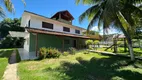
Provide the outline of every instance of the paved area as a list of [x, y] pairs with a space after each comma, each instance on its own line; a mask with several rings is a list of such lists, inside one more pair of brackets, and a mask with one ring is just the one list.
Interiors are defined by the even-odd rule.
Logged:
[[13, 52], [9, 59], [9, 63], [8, 66], [7, 66], [3, 76], [3, 80], [18, 80], [17, 72], [17, 68], [16, 57], [16, 51], [13, 51]]
[[23, 49], [24, 48], [20, 48], [18, 50], [22, 61], [23, 60], [29, 60], [36, 59], [37, 58], [35, 52], [30, 52], [30, 53]]

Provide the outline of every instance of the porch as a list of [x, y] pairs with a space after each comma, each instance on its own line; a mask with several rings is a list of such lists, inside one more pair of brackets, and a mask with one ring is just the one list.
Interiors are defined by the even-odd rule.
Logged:
[[23, 60], [30, 60], [37, 59], [38, 58], [35, 53], [36, 52], [29, 52], [22, 48], [18, 48], [18, 51], [20, 55], [22, 61]]
[[81, 49], [85, 48], [85, 40], [88, 39], [89, 39], [89, 37], [80, 35], [70, 34], [58, 32], [49, 31], [45, 30], [37, 29], [30, 29], [32, 28], [28, 29], [27, 29], [29, 33], [30, 31], [30, 39], [29, 44], [30, 42], [29, 47], [29, 52], [36, 52], [36, 56], [38, 52], [41, 47], [51, 47], [59, 49], [60, 51], [64, 51], [70, 49], [68, 48], [73, 47], [77, 49]]

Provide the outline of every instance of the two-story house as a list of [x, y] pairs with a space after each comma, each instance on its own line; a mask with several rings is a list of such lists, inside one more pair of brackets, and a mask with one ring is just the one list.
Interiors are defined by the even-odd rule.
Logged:
[[27, 11], [24, 11], [23, 16], [22, 14], [21, 26], [24, 27], [25, 27], [27, 35], [25, 37], [26, 41], [25, 39], [24, 49], [29, 52], [38, 52], [39, 48], [44, 47], [54, 47], [60, 50], [66, 50], [71, 47], [73, 47], [77, 49], [85, 48], [85, 40], [90, 38], [88, 37], [83, 35], [82, 32], [86, 30], [86, 29], [72, 25], [72, 21], [74, 20], [73, 16], [67, 11], [62, 11], [58, 12], [50, 18]]

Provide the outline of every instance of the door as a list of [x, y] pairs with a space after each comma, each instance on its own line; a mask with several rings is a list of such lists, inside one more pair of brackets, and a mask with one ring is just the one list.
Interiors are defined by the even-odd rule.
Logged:
[[76, 40], [73, 40], [73, 47], [76, 48], [77, 44], [76, 45]]

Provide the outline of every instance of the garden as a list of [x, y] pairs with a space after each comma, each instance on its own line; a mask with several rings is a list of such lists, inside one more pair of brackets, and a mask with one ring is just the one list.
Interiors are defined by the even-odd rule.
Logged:
[[[82, 50], [81, 51], [77, 51], [73, 54], [68, 54], [68, 52], [65, 52], [56, 57], [54, 55], [54, 59], [53, 57], [49, 57], [41, 60], [25, 61], [20, 62], [18, 66], [18, 75], [20, 78], [20, 80], [133, 80], [138, 79], [136, 80], [141, 80], [142, 74], [142, 61], [136, 60], [136, 61], [132, 63], [129, 58], [120, 57], [116, 56], [109, 56], [96, 53], [91, 53], [93, 52], [86, 53], [86, 51]], [[48, 54], [48, 50], [50, 49], [46, 49]], [[56, 53], [55, 51], [54, 53]]]

